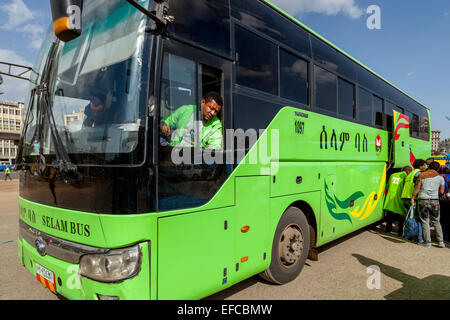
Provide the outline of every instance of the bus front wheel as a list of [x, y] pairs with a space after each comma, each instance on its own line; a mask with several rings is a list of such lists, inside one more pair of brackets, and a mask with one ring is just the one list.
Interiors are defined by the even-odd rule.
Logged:
[[310, 234], [308, 222], [303, 212], [299, 209], [294, 207], [290, 207], [283, 214], [278, 224], [273, 241], [271, 263], [268, 269], [259, 274], [265, 280], [278, 284], [285, 284], [295, 279], [301, 271], [308, 256], [310, 241]]

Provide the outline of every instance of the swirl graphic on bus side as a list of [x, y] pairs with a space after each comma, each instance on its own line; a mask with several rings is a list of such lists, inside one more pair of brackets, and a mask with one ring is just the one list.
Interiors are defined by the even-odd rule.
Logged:
[[326, 202], [330, 215], [337, 220], [346, 220], [353, 224], [352, 219], [364, 220], [371, 216], [371, 215], [382, 198], [384, 194], [386, 179], [386, 166], [385, 164], [378, 192], [372, 191], [367, 197], [362, 207], [356, 206], [354, 210], [350, 212], [347, 211], [351, 204], [364, 197], [364, 193], [360, 191], [354, 193], [344, 201], [340, 201], [335, 195], [331, 193], [328, 185], [325, 180], [325, 188]]

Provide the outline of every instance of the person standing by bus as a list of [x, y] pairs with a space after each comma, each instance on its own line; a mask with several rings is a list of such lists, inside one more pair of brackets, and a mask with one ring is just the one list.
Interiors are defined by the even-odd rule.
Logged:
[[[413, 164], [413, 171], [406, 177], [401, 197], [405, 205], [406, 210], [408, 212], [411, 206], [411, 199], [415, 188], [415, 184], [418, 178], [421, 173], [427, 170], [426, 160], [421, 159], [416, 159]], [[422, 245], [423, 241], [422, 226], [417, 210], [416, 210], [414, 214], [415, 218], [418, 223], [419, 229], [417, 242]]]
[[440, 215], [439, 194], [444, 194], [445, 182], [443, 177], [439, 175], [438, 171], [441, 165], [437, 162], [432, 162], [426, 172], [422, 172], [417, 180], [415, 188], [411, 200], [411, 205], [415, 205], [415, 199], [418, 195], [418, 202], [419, 216], [422, 224], [423, 234], [425, 242], [424, 244], [427, 248], [431, 248], [431, 239], [430, 226], [435, 225], [436, 237], [440, 248], [445, 248], [442, 229], [440, 222]]
[[411, 173], [412, 169], [410, 166], [407, 166], [402, 169], [402, 171], [391, 175], [388, 184], [388, 189], [384, 206], [384, 208], [387, 212], [386, 213], [386, 232], [392, 232], [392, 225], [394, 220], [398, 220], [398, 228], [397, 233], [400, 238], [403, 234], [403, 227], [407, 210], [401, 196], [402, 196], [402, 193], [406, 177]]
[[450, 237], [449, 239], [450, 233], [450, 169], [445, 166], [441, 166], [439, 173], [444, 178], [445, 184], [444, 194], [440, 195], [439, 201], [441, 210], [441, 215], [440, 220], [443, 231], [443, 235], [444, 241], [450, 242]]
[[413, 166], [413, 171], [409, 173], [405, 180], [404, 186], [402, 192], [401, 198], [404, 200], [406, 206], [408, 210], [410, 205], [412, 195], [414, 191], [415, 185], [416, 182], [421, 172], [422, 172], [426, 171], [427, 167], [426, 162], [422, 159], [418, 159], [414, 161]]
[[12, 179], [10, 175], [11, 171], [10, 173], [10, 169], [9, 166], [6, 166], [5, 171], [5, 180], [6, 182], [8, 177], [12, 182]]

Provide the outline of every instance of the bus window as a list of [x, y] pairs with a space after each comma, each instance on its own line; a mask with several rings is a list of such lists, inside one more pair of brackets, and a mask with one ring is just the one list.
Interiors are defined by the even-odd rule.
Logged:
[[315, 37], [311, 38], [313, 53], [315, 61], [332, 70], [332, 71], [342, 75], [354, 81], [356, 80], [356, 65], [349, 59], [343, 55], [320, 40]]
[[420, 128], [420, 137], [422, 140], [429, 141], [430, 139], [430, 131], [429, 120], [427, 116], [423, 116], [421, 119]]
[[339, 114], [352, 119], [356, 119], [355, 89], [355, 85], [340, 78], [339, 77], [338, 84], [338, 92], [339, 100], [338, 102]]
[[393, 104], [387, 101], [385, 103], [386, 127], [388, 132], [392, 132], [393, 128], [393, 111], [395, 107]]
[[158, 210], [162, 211], [195, 207], [205, 204], [217, 191], [219, 186], [224, 182], [227, 175], [224, 164], [208, 163], [202, 159], [198, 160], [196, 156], [199, 149], [219, 150], [223, 148], [223, 127], [221, 119], [223, 104], [223, 75], [222, 71], [195, 61], [168, 53], [164, 53], [163, 69], [161, 82], [160, 141], [158, 168]]
[[267, 4], [259, 1], [255, 1], [231, 0], [231, 4], [232, 8], [231, 15], [243, 24], [251, 25], [251, 27], [271, 38], [276, 40], [284, 44], [300, 53], [309, 57], [311, 56], [310, 40], [308, 33], [297, 26], [289, 19], [284, 18], [280, 20], [280, 15], [269, 7]]
[[333, 74], [315, 65], [314, 68], [315, 93], [316, 107], [321, 109], [326, 110], [335, 114], [337, 111], [337, 87], [336, 83], [338, 78]]
[[205, 149], [211, 149], [218, 150], [223, 149], [223, 108], [222, 71], [205, 65], [201, 64], [199, 70], [201, 73], [202, 82], [200, 87], [202, 91], [200, 94], [202, 100], [200, 105], [201, 107], [202, 120], [200, 125], [203, 129], [200, 131], [201, 147]]
[[173, 23], [168, 24], [168, 29], [173, 37], [182, 39], [189, 42], [209, 49], [215, 52], [230, 57], [230, 29], [229, 4], [229, 0], [215, 0], [213, 1], [176, 1], [176, 4], [170, 6], [170, 15], [177, 17]]
[[291, 54], [280, 48], [280, 79], [281, 97], [296, 101], [308, 106], [308, 62]]
[[408, 110], [403, 113], [407, 116], [408, 116], [409, 120], [409, 125], [410, 123], [409, 128], [411, 138], [413, 135], [413, 114], [409, 111]]
[[278, 95], [278, 49], [276, 45], [268, 41], [237, 25], [235, 38], [236, 44], [236, 59], [237, 63], [236, 72], [236, 82], [241, 85], [259, 90], [268, 93]]
[[375, 125], [378, 126], [383, 127], [384, 125], [384, 100], [376, 96], [373, 97], [373, 101], [375, 112]]
[[418, 139], [419, 135], [420, 123], [419, 116], [415, 114], [413, 114], [412, 127], [413, 137], [417, 137]]
[[208, 66], [206, 65], [201, 64], [200, 69], [202, 80], [201, 90], [200, 95], [201, 96], [209, 92], [215, 92], [219, 94], [223, 91], [222, 88], [222, 71]]
[[[160, 142], [162, 146], [192, 146], [194, 142], [194, 127], [196, 119], [196, 103], [197, 95], [196, 62], [168, 53], [165, 53], [164, 57], [163, 74], [161, 82], [161, 97], [160, 120], [161, 137]], [[180, 121], [183, 122], [180, 128]]]
[[359, 88], [359, 107], [358, 105], [359, 121], [362, 123], [371, 125], [373, 122], [373, 113], [372, 98], [372, 94], [365, 90], [361, 88]]
[[[213, 68], [205, 65], [197, 65], [194, 61], [167, 53], [164, 57], [163, 76], [161, 83], [161, 100], [160, 129], [161, 137], [160, 142], [161, 146], [184, 147], [195, 147], [196, 141], [200, 141], [200, 147], [204, 149], [222, 149], [223, 143], [223, 127], [220, 119], [223, 105], [222, 93], [222, 71]], [[201, 76], [201, 85], [197, 86], [197, 69]], [[197, 101], [198, 97], [201, 97], [199, 105]], [[198, 87], [200, 91], [197, 96]]]
[[404, 114], [404, 110], [401, 108], [395, 105], [390, 102], [386, 101], [385, 104], [386, 123], [386, 127], [388, 132], [392, 132], [393, 128], [393, 113], [394, 111]]

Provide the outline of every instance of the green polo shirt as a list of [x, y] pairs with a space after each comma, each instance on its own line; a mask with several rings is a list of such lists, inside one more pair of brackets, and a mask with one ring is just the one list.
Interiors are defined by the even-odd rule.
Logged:
[[[174, 147], [177, 146], [194, 146], [195, 133], [196, 107], [195, 105], [183, 105], [163, 120], [172, 130], [170, 145]], [[222, 149], [222, 126], [221, 121], [216, 117], [214, 117], [207, 121], [202, 121], [200, 125], [200, 133], [201, 147], [204, 149]]]
[[407, 212], [403, 201], [401, 196], [404, 185], [405, 179], [407, 176], [406, 172], [401, 172], [391, 175], [388, 185], [388, 190], [385, 201], [384, 205], [384, 209], [402, 215], [406, 216]]

